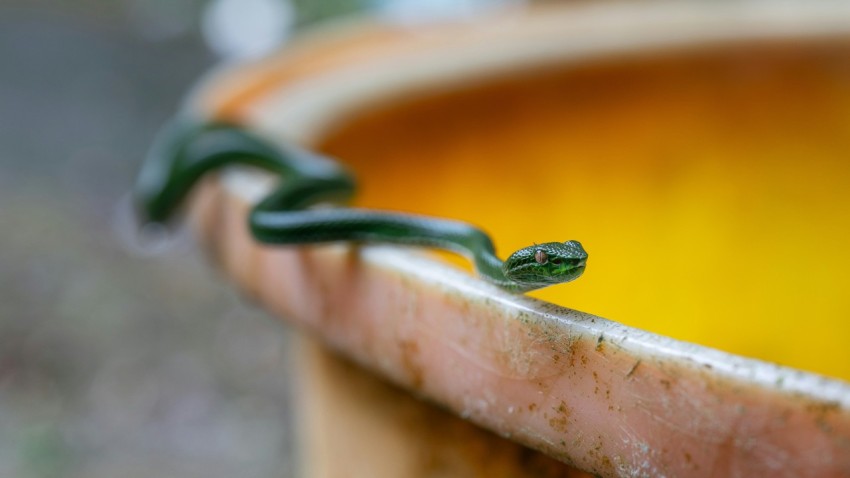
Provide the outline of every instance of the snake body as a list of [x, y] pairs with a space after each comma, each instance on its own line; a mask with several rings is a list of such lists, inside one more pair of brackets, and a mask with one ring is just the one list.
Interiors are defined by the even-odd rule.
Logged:
[[156, 138], [140, 173], [136, 188], [140, 212], [145, 221], [165, 223], [172, 217], [195, 183], [209, 172], [235, 163], [261, 168], [283, 177], [276, 189], [252, 208], [248, 220], [253, 237], [261, 243], [288, 245], [351, 241], [369, 243], [387, 243], [444, 249], [468, 256], [482, 278], [510, 292], [524, 292], [577, 279], [585, 268], [587, 254], [578, 241], [541, 243], [518, 250], [503, 262], [497, 257], [491, 238], [480, 229], [464, 222], [414, 215], [343, 207], [327, 208], [310, 208], [315, 204], [327, 202], [346, 203], [356, 191], [355, 179], [342, 165], [326, 157], [288, 145], [275, 144], [237, 125], [218, 122], [202, 122], [183, 118], [172, 121]]

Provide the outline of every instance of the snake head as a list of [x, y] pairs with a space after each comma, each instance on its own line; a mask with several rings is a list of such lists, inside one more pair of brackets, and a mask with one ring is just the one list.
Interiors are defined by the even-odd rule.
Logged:
[[577, 279], [584, 271], [588, 255], [578, 241], [568, 241], [563, 243], [559, 242], [553, 242], [538, 244], [521, 249], [513, 253], [503, 264], [503, 271], [506, 277], [517, 284], [524, 291], [532, 290]]

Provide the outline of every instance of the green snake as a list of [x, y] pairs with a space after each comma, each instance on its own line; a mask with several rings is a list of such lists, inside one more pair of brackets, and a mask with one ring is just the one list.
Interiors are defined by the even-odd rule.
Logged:
[[166, 125], [155, 140], [140, 172], [136, 188], [136, 197], [142, 219], [149, 222], [167, 223], [195, 183], [207, 173], [232, 164], [242, 164], [264, 169], [284, 178], [276, 189], [251, 209], [248, 222], [253, 238], [262, 243], [284, 245], [309, 244], [348, 241], [367, 243], [386, 243], [443, 249], [468, 256], [483, 279], [508, 291], [520, 293], [576, 279], [583, 273], [588, 255], [578, 241], [540, 243], [513, 252], [504, 262], [497, 257], [491, 238], [480, 229], [464, 222], [414, 215], [343, 207], [313, 208], [309, 206], [326, 202], [345, 203], [355, 192], [356, 184], [351, 174], [339, 163], [310, 151], [274, 143], [235, 124], [178, 118]]

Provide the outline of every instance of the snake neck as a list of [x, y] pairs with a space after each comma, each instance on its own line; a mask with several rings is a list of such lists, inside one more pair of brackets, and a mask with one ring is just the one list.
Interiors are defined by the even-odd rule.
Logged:
[[497, 257], [491, 239], [480, 229], [463, 222], [406, 214], [351, 208], [338, 208], [282, 211], [266, 207], [265, 201], [251, 212], [249, 222], [253, 236], [261, 242], [275, 244], [306, 244], [353, 241], [358, 242], [393, 244], [441, 249], [461, 254], [470, 258], [480, 276], [489, 282], [507, 290], [520, 291], [523, 287], [506, 277], [503, 271], [503, 261]]

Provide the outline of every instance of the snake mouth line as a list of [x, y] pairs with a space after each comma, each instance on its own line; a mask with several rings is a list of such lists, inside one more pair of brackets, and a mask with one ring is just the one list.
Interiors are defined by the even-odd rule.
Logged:
[[572, 269], [571, 274], [573, 277], [569, 280], [571, 281], [576, 279], [580, 277], [583, 273], [586, 267], [586, 265], [584, 262], [577, 265]]

